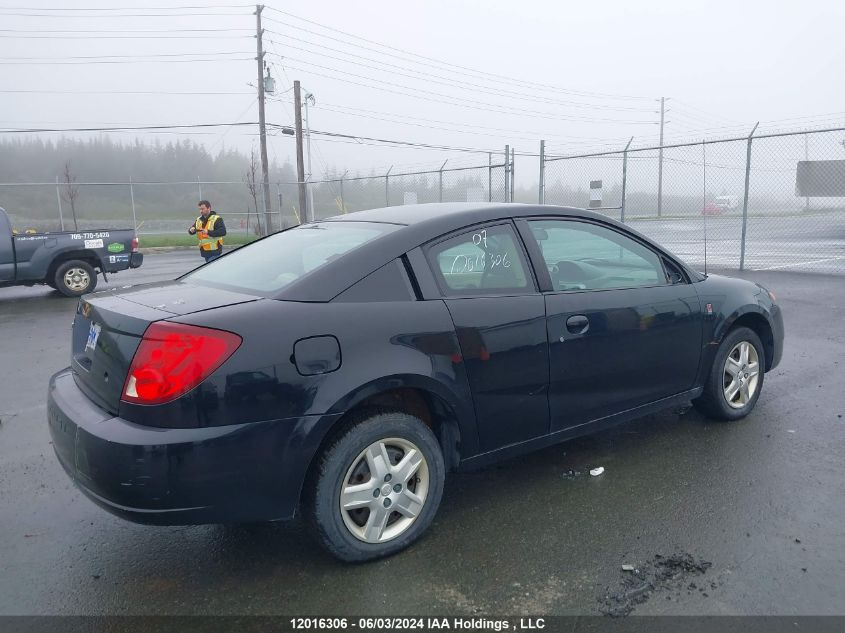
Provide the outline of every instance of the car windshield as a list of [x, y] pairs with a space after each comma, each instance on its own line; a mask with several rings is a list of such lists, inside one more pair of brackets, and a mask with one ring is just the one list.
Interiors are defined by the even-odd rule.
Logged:
[[227, 287], [268, 296], [309, 273], [378, 237], [401, 227], [391, 224], [337, 221], [333, 222], [321, 222], [300, 226], [271, 236], [230, 253], [225, 257], [211, 262], [183, 277], [184, 281]]

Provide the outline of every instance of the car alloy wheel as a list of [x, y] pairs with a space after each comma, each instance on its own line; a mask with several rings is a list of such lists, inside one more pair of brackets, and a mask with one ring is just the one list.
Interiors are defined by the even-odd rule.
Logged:
[[762, 390], [765, 376], [765, 349], [757, 333], [747, 327], [736, 327], [725, 335], [716, 353], [701, 395], [692, 403], [709, 417], [728, 421], [741, 419], [753, 410]]
[[360, 562], [388, 556], [406, 548], [423, 534], [431, 524], [441, 501], [446, 469], [440, 444], [433, 431], [419, 418], [404, 412], [379, 409], [372, 407], [353, 412], [344, 420], [311, 469], [304, 491], [303, 510], [319, 541], [332, 554], [343, 561]]
[[354, 537], [367, 543], [382, 543], [394, 539], [408, 530], [414, 523], [425, 505], [429, 489], [429, 467], [421, 450], [410, 441], [400, 438], [388, 438], [372, 443], [357, 456], [346, 472], [340, 491], [340, 510], [344, 524]]
[[742, 409], [752, 400], [758, 388], [760, 367], [758, 355], [754, 346], [749, 341], [741, 341], [732, 348], [725, 361], [723, 375], [723, 392], [727, 404], [734, 409]]

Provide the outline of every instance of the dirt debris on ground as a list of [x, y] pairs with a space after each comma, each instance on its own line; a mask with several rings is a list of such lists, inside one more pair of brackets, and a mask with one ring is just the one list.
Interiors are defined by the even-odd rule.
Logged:
[[649, 561], [641, 565], [637, 565], [631, 570], [627, 569], [630, 565], [623, 565], [624, 572], [616, 589], [606, 587], [603, 595], [598, 598], [600, 612], [611, 617], [623, 617], [633, 612], [637, 605], [645, 603], [656, 593], [669, 593], [665, 599], [672, 600], [671, 593], [679, 596], [681, 591], [692, 592], [697, 591], [704, 597], [708, 597], [706, 591], [718, 588], [717, 582], [693, 582], [691, 578], [705, 575], [712, 563], [701, 559], [697, 559], [688, 553], [677, 553], [669, 556], [657, 554]]

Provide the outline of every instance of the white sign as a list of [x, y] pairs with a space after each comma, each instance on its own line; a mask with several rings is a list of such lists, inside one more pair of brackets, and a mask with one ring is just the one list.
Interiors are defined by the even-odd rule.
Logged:
[[103, 248], [104, 244], [103, 239], [91, 239], [84, 241], [85, 248], [94, 249], [99, 248]]
[[602, 205], [602, 180], [592, 180], [590, 183], [590, 197], [589, 206], [590, 208], [601, 207]]

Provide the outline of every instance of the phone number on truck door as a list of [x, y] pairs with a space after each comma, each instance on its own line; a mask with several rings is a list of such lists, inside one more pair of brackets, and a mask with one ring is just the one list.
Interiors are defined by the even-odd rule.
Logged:
[[94, 233], [79, 233], [71, 235], [71, 239], [79, 240], [86, 239], [95, 239], [106, 238], [110, 237], [110, 232], [96, 232]]

